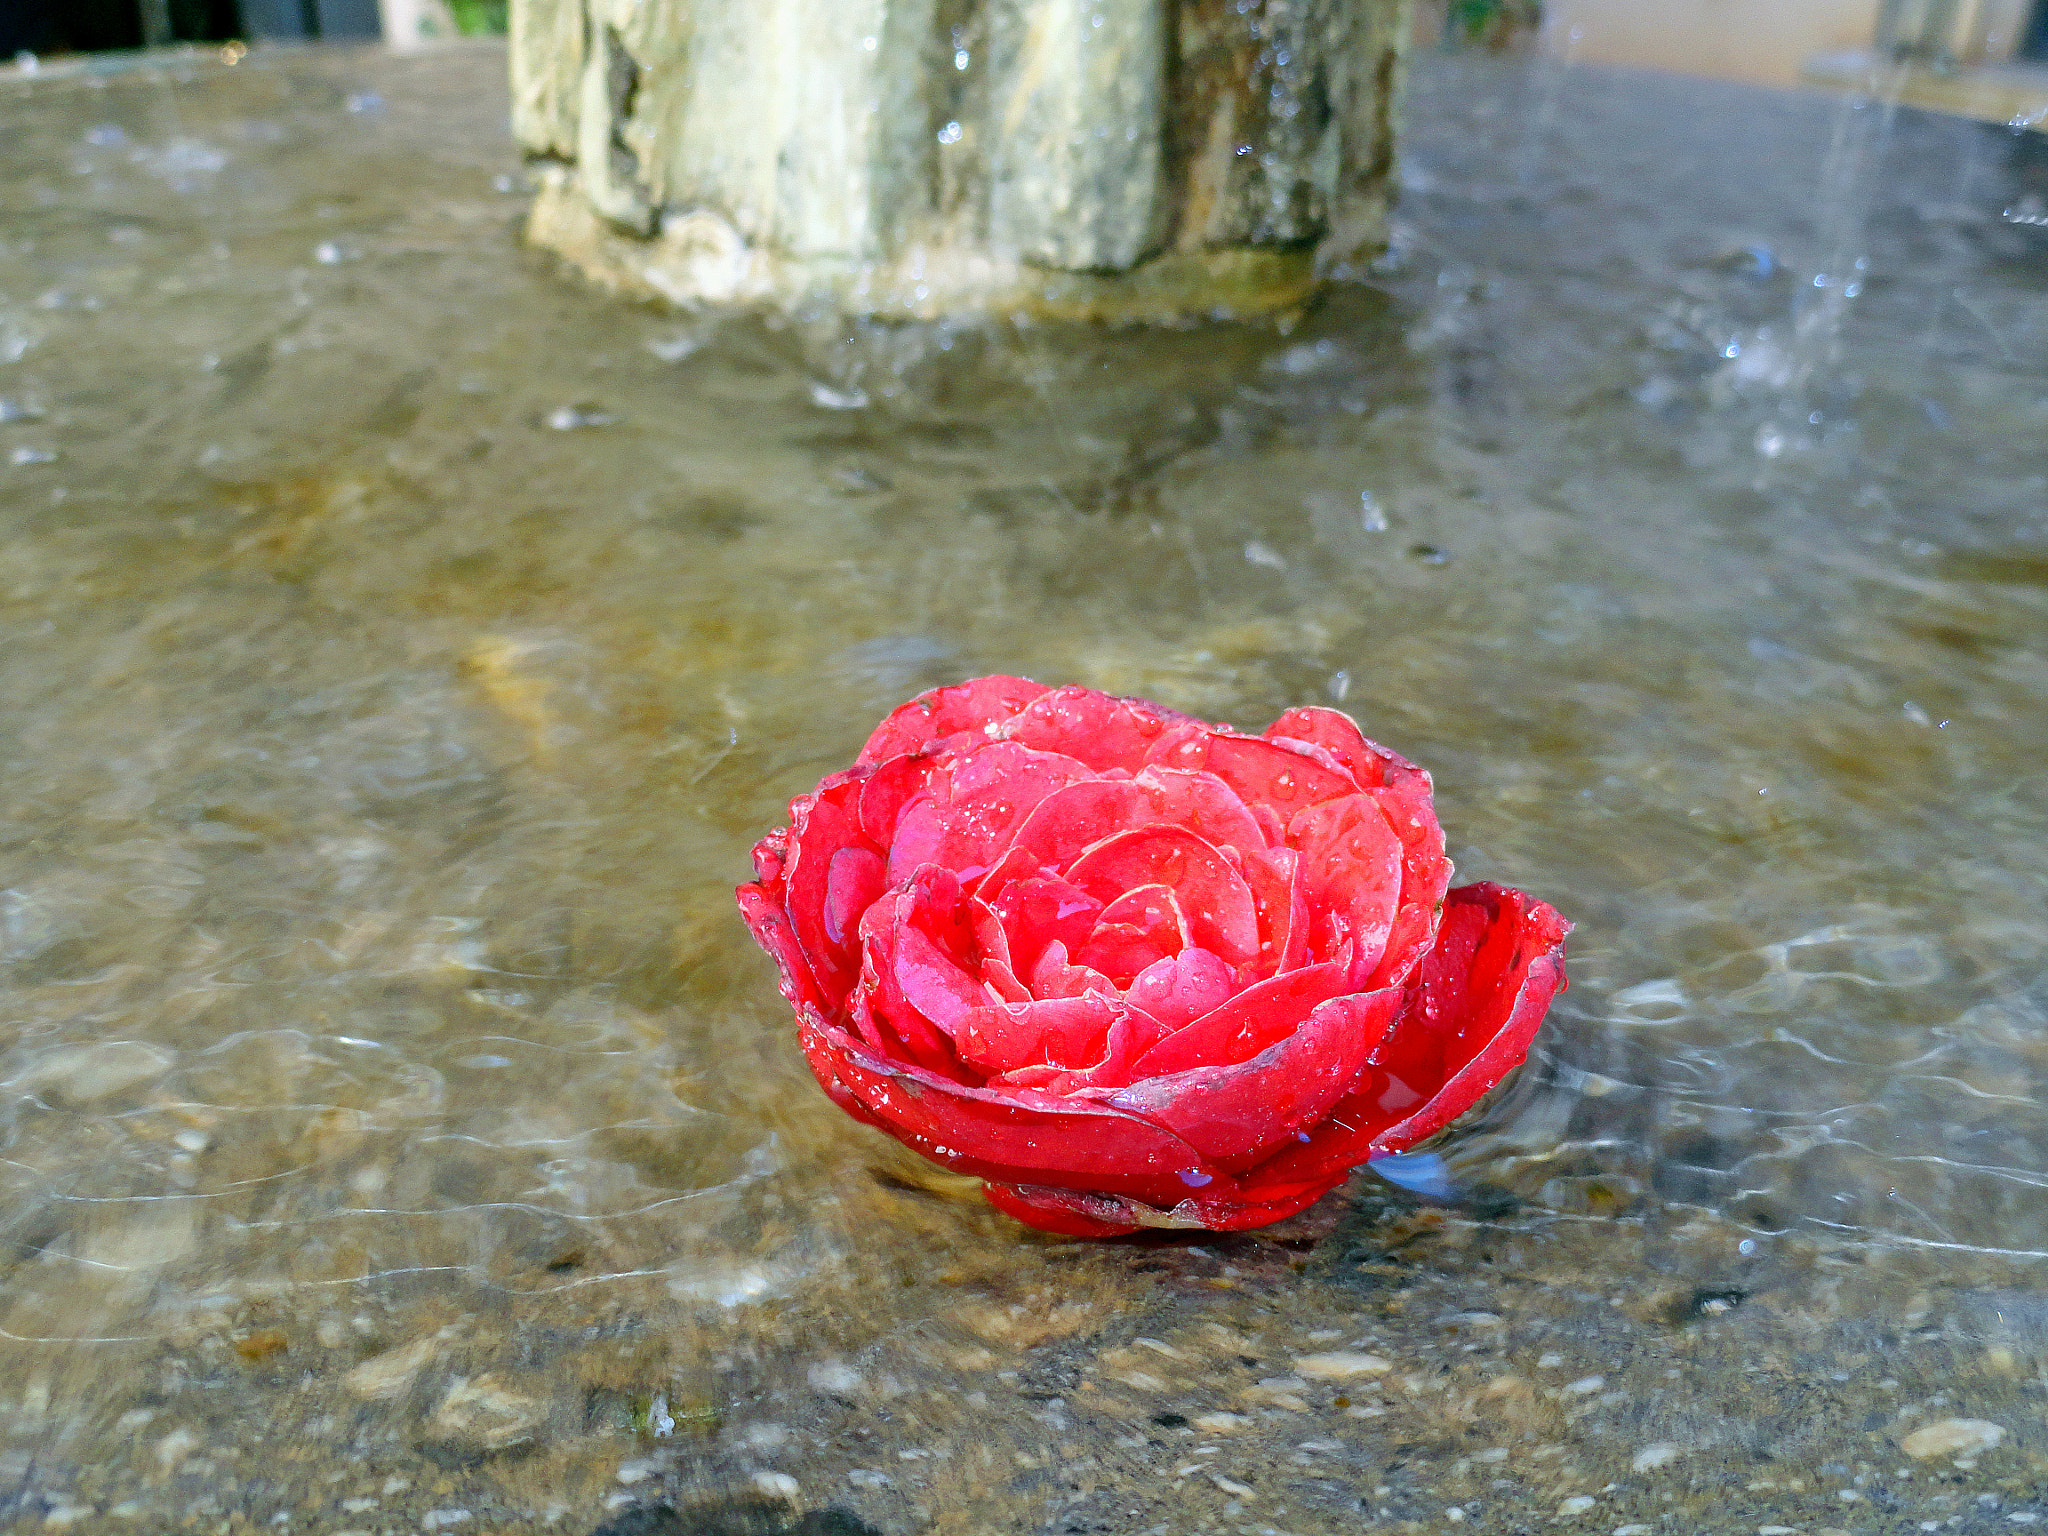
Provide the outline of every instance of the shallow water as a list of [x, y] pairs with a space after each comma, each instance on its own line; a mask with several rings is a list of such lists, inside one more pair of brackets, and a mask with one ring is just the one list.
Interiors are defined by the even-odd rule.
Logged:
[[[1361, 1522], [1667, 1529], [2003, 1529], [2043, 1503], [2048, 1024], [2048, 245], [2044, 141], [1967, 123], [1656, 77], [1422, 61], [1394, 256], [1291, 326], [1120, 333], [725, 323], [616, 306], [515, 242], [526, 186], [505, 134], [502, 54], [482, 47], [418, 56], [282, 52], [0, 84], [0, 565], [7, 770], [0, 791], [3, 1510], [68, 1529], [583, 1530], [638, 1507], [724, 1501], [689, 1529], [777, 1529], [830, 1506], [882, 1530], [1354, 1530]], [[911, 691], [992, 669], [1134, 693], [1256, 729], [1292, 703], [1334, 701], [1433, 772], [1459, 875], [1522, 885], [1576, 918], [1570, 981], [1529, 1069], [1442, 1147], [1467, 1196], [1420, 1210], [1367, 1176], [1283, 1230], [1194, 1247], [1041, 1242], [829, 1107], [730, 903], [752, 841]], [[1944, 1417], [1998, 1422], [2002, 1445], [1916, 1457], [1907, 1433]]]

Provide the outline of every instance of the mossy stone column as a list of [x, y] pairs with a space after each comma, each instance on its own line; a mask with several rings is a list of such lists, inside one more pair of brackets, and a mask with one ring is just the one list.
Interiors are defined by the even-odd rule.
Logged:
[[529, 235], [620, 292], [684, 303], [761, 303], [915, 318], [994, 311], [1118, 319], [1280, 309], [1299, 303], [1319, 275], [1367, 257], [1383, 242], [1410, 0], [512, 0], [514, 132], [544, 168]]

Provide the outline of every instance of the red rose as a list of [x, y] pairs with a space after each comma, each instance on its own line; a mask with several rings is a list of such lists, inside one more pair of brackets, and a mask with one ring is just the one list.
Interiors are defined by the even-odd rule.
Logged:
[[1427, 773], [1365, 738], [1348, 716], [1322, 707], [1289, 710], [1260, 737], [1206, 724], [1147, 702], [996, 675], [921, 695], [882, 721], [850, 769], [826, 778], [753, 853], [759, 878], [737, 890], [742, 915], [777, 965], [813, 1072], [840, 1107], [949, 1168], [984, 1177], [992, 1204], [1035, 1227], [1096, 1236], [1156, 1226], [1238, 1229], [1271, 1223], [1306, 1207], [1366, 1160], [1408, 1148], [1447, 1125], [1521, 1061], [1562, 977], [1564, 919], [1540, 900], [1484, 882], [1453, 890]]

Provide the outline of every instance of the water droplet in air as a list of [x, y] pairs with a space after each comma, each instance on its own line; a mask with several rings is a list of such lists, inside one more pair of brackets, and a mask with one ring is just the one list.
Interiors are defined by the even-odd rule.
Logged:
[[617, 421], [617, 417], [594, 406], [586, 405], [564, 406], [555, 409], [543, 416], [543, 425], [552, 430], [567, 431], [611, 425]]

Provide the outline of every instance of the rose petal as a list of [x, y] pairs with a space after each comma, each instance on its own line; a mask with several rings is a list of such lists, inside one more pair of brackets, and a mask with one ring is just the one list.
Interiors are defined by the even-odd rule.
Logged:
[[1437, 913], [1452, 872], [1432, 803], [1432, 786], [1429, 774], [1398, 754], [1366, 738], [1348, 714], [1311, 705], [1286, 712], [1264, 733], [1267, 738], [1312, 745], [1344, 766], [1373, 797], [1403, 845], [1403, 898], [1387, 941], [1377, 981], [1392, 985], [1404, 981], [1432, 940]]
[[[1375, 1137], [1374, 1153], [1402, 1151], [1438, 1131], [1470, 1107], [1523, 1059], [1555, 993], [1564, 987], [1563, 944], [1571, 926], [1550, 906], [1516, 890], [1482, 882], [1450, 892], [1444, 921], [1453, 931], [1424, 964], [1417, 1017], [1394, 1034], [1375, 1066], [1425, 1093], [1425, 1103]], [[1470, 960], [1460, 964], [1460, 953], [1470, 945]]]
[[[1461, 1114], [1523, 1059], [1554, 993], [1563, 986], [1563, 939], [1570, 926], [1552, 908], [1522, 893], [1483, 883], [1452, 890], [1446, 905], [1444, 929], [1451, 940], [1443, 959], [1426, 966], [1376, 1061], [1303, 1146], [1285, 1150], [1246, 1176], [1247, 1190], [1254, 1195], [1317, 1182], [1380, 1153], [1405, 1151]], [[1444, 1037], [1456, 1039], [1455, 1048], [1444, 1050]]]
[[1207, 1183], [1226, 1175], [1171, 1132], [1093, 1100], [1057, 1098], [1028, 1088], [981, 1089], [950, 1081], [932, 1072], [872, 1056], [851, 1036], [811, 1015], [800, 1030], [800, 1041], [819, 1081], [848, 1109], [932, 1159], [960, 1171], [991, 1178], [1090, 1189], [1168, 1204], [1192, 1187], [1181, 1175]]
[[958, 755], [931, 777], [925, 794], [904, 807], [887, 854], [891, 880], [901, 880], [922, 863], [941, 864], [969, 882], [984, 873], [1010, 844], [1016, 827], [1047, 795], [1086, 776], [1088, 768], [1071, 758], [1037, 751], [999, 740]]
[[801, 797], [791, 805], [792, 820], [785, 904], [793, 930], [825, 998], [843, 997], [858, 973], [858, 959], [850, 942], [833, 940], [826, 911], [834, 859], [841, 850], [851, 847], [877, 853], [867, 842], [858, 822], [857, 807], [861, 786], [857, 780], [843, 778], [809, 797]]
[[1349, 967], [1335, 961], [1305, 967], [1252, 985], [1225, 1000], [1214, 1009], [1166, 1037], [1135, 1065], [1139, 1077], [1173, 1074], [1203, 1067], [1242, 1063], [1302, 1027], [1317, 1007], [1349, 991]]
[[1009, 947], [1007, 935], [997, 914], [985, 901], [970, 897], [965, 904], [968, 920], [980, 952], [976, 973], [999, 1002], [1030, 1002], [1033, 996], [1019, 978]]
[[1008, 883], [988, 902], [1002, 926], [1011, 963], [1021, 975], [1030, 973], [1051, 942], [1060, 941], [1071, 955], [1094, 929], [1104, 904], [1067, 881], [1053, 876], [1041, 876]]
[[[997, 1210], [1030, 1227], [1059, 1235], [1099, 1239], [1128, 1235], [1141, 1229], [1137, 1224], [1094, 1216], [1083, 1202], [1098, 1201], [1108, 1205], [1113, 1197], [1089, 1197], [1076, 1192], [1050, 1191], [1051, 1199], [1039, 1195], [1040, 1186], [1021, 1186], [991, 1181], [984, 1184], [984, 1196]], [[1077, 1203], [1072, 1210], [1056, 1197], [1066, 1195]]]
[[1071, 962], [1063, 942], [1054, 939], [1046, 948], [1032, 969], [1028, 984], [1035, 997], [1045, 999], [1079, 996], [1092, 991], [1114, 996], [1117, 989], [1109, 978], [1093, 968]]
[[1370, 791], [1402, 844], [1402, 901], [1389, 933], [1377, 979], [1392, 985], [1408, 981], [1435, 939], [1438, 920], [1453, 871], [1431, 801], [1428, 776], [1419, 771], [1396, 775], [1386, 788]]
[[1261, 978], [1296, 969], [1306, 963], [1311, 926], [1301, 875], [1301, 859], [1294, 850], [1283, 847], [1271, 849], [1240, 849], [1242, 875], [1253, 897], [1258, 922], [1259, 952], [1250, 969], [1253, 975]]
[[1247, 1061], [1225, 1066], [1203, 1066], [1165, 1076], [1141, 1078], [1116, 1094], [1110, 1104], [1169, 1128], [1217, 1164], [1232, 1169], [1246, 1166], [1320, 1121], [1357, 1078], [1370, 1052], [1379, 1044], [1402, 1002], [1400, 989], [1391, 988], [1334, 998], [1315, 1008], [1300, 1026]]
[[1286, 710], [1262, 735], [1269, 740], [1283, 738], [1316, 746], [1335, 760], [1365, 788], [1380, 787], [1409, 774], [1427, 777], [1420, 768], [1392, 751], [1367, 739], [1355, 721], [1343, 712], [1317, 705]]
[[1267, 846], [1265, 830], [1238, 793], [1215, 774], [1150, 765], [1137, 774], [1134, 782], [1155, 792], [1150, 822], [1184, 827], [1216, 846], [1248, 850]]
[[1352, 946], [1358, 988], [1380, 984], [1379, 970], [1402, 898], [1403, 846], [1375, 800], [1356, 793], [1301, 810], [1288, 825], [1288, 844], [1299, 853], [1304, 898], [1310, 917], [1310, 952], [1326, 960], [1348, 941]]
[[751, 883], [739, 886], [735, 892], [742, 916], [755, 940], [777, 965], [779, 992], [794, 1006], [810, 1005], [838, 1014], [840, 1000], [828, 1000], [820, 989], [809, 964], [805, 958], [781, 902], [763, 884]]
[[1069, 1070], [1091, 1066], [1102, 1061], [1110, 1028], [1125, 1011], [1112, 995], [1097, 992], [1066, 998], [978, 1007], [965, 1013], [954, 1032], [956, 1044], [965, 1061], [993, 1075], [1033, 1066], [1051, 1066]]
[[1160, 959], [1138, 974], [1127, 989], [1128, 1000], [1155, 1018], [1168, 1030], [1175, 1030], [1211, 1012], [1228, 1000], [1235, 984], [1232, 968], [1212, 953], [1199, 947], [1187, 947], [1177, 954]]
[[971, 973], [978, 953], [963, 907], [957, 878], [946, 869], [929, 865], [869, 907], [859, 924], [864, 951], [862, 981], [854, 997], [909, 1045], [918, 1060], [939, 1070], [958, 1071], [950, 1042], [951, 1032], [966, 1009], [990, 1003], [991, 995]]
[[884, 863], [881, 856], [867, 847], [843, 847], [832, 855], [827, 877], [823, 916], [826, 935], [835, 947], [846, 949], [858, 944], [858, 926], [861, 915], [885, 892]]
[[1074, 1070], [1051, 1069], [1033, 1073], [1017, 1072], [1003, 1081], [1022, 1081], [1045, 1092], [1065, 1096], [1084, 1093], [1101, 1098], [1131, 1082], [1133, 1065], [1164, 1034], [1164, 1027], [1149, 1014], [1125, 1001], [1119, 1004], [1118, 1016], [1108, 1031], [1099, 1060], [1089, 1066]]
[[1073, 957], [1077, 963], [1095, 968], [1123, 988], [1140, 972], [1161, 959], [1178, 954], [1192, 942], [1187, 919], [1171, 887], [1154, 884], [1129, 890], [1104, 908], [1096, 927]]
[[925, 794], [932, 776], [946, 765], [947, 758], [924, 751], [890, 759], [874, 766], [862, 781], [859, 815], [864, 833], [878, 849], [887, 849], [893, 841], [904, 809]]
[[959, 684], [930, 690], [896, 709], [877, 726], [856, 758], [856, 763], [878, 763], [922, 748], [958, 732], [975, 731], [1007, 719], [1048, 689], [1027, 679], [994, 674]]
[[789, 830], [787, 826], [774, 829], [760, 840], [752, 850], [752, 858], [759, 885], [774, 888], [774, 899], [779, 902], [782, 896], [780, 885], [784, 878], [788, 854]]
[[1058, 789], [1041, 800], [1018, 826], [1009, 852], [1028, 856], [1031, 864], [1057, 871], [1066, 869], [1085, 849], [1119, 832], [1156, 820], [1157, 791], [1134, 780], [1089, 779]]
[[893, 976], [905, 1000], [949, 1036], [955, 1036], [965, 1013], [988, 1005], [991, 997], [982, 984], [946, 954], [919, 928], [906, 924], [899, 929], [891, 963]]
[[1236, 966], [1257, 956], [1258, 932], [1255, 906], [1245, 881], [1215, 847], [1189, 832], [1169, 827], [1150, 827], [1116, 835], [1092, 847], [1069, 867], [1066, 878], [1105, 903], [1138, 886], [1164, 883], [1175, 891], [1195, 942]]
[[1136, 770], [1144, 763], [1146, 752], [1168, 726], [1189, 718], [1145, 700], [1114, 697], [1074, 685], [1051, 690], [1033, 699], [1002, 727], [1004, 736], [1023, 744], [1076, 757], [1098, 772], [1114, 769]]
[[1255, 812], [1262, 806], [1275, 809], [1284, 820], [1303, 807], [1357, 791], [1358, 784], [1332, 760], [1317, 762], [1315, 755], [1264, 738], [1184, 729], [1169, 732], [1154, 748], [1148, 760], [1163, 768], [1208, 771], [1224, 781]]
[[870, 1049], [890, 1059], [904, 1059], [950, 1078], [965, 1080], [967, 1069], [960, 1063], [950, 1038], [903, 998], [890, 970], [885, 969], [873, 945], [864, 956], [861, 977], [847, 1000], [847, 1019]]

